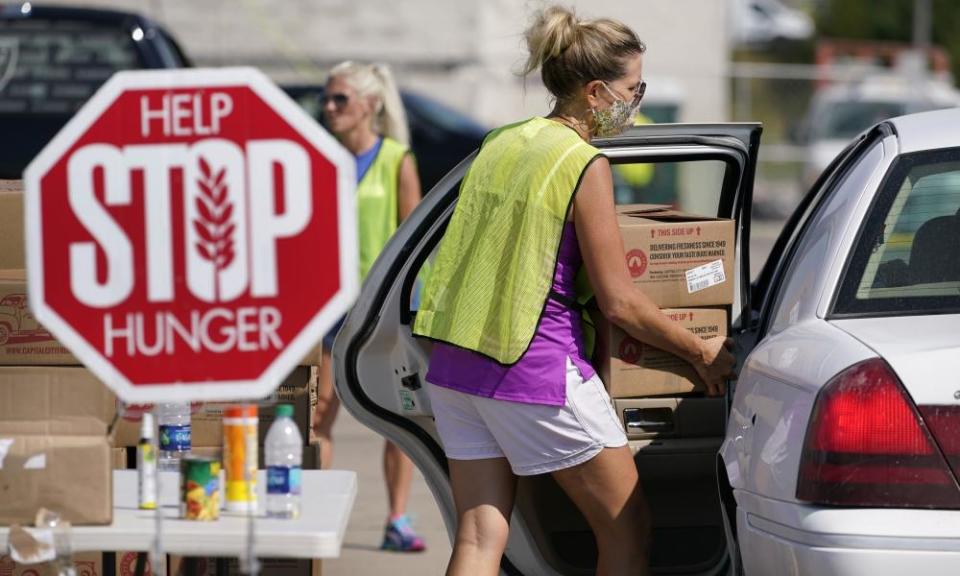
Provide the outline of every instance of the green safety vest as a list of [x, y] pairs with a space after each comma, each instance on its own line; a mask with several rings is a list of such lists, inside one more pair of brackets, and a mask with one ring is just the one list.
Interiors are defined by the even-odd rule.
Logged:
[[403, 159], [409, 151], [407, 147], [392, 139], [384, 137], [377, 155], [358, 185], [356, 192], [358, 212], [358, 229], [360, 276], [364, 280], [375, 261], [398, 226], [399, 219], [398, 196], [399, 173]]
[[525, 353], [535, 333], [551, 287], [563, 229], [573, 197], [585, 168], [601, 153], [569, 128], [546, 118], [535, 118], [492, 131], [485, 139], [462, 184], [458, 202], [433, 263], [414, 326], [415, 334], [481, 353], [503, 364], [514, 364]]

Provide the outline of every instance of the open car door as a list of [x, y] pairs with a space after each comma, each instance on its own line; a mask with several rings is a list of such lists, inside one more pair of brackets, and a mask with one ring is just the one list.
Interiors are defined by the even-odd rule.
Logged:
[[[456, 523], [446, 460], [437, 433], [423, 379], [428, 367], [430, 343], [411, 336], [420, 273], [439, 243], [457, 201], [460, 183], [474, 156], [469, 157], [437, 184], [389, 242], [363, 285], [362, 292], [335, 343], [333, 357], [336, 388], [344, 406], [365, 425], [399, 445], [423, 472], [451, 534]], [[625, 427], [652, 512], [653, 528], [652, 564], [655, 572], [675, 574], [716, 574], [727, 566], [726, 539], [716, 481], [717, 452], [725, 433], [728, 398], [709, 398], [695, 393], [672, 397], [614, 398], [615, 408]], [[615, 138], [593, 141], [613, 163], [617, 204], [648, 203], [671, 204], [681, 210], [703, 216], [735, 219], [736, 225], [733, 304], [729, 306], [730, 334], [736, 337], [750, 322], [750, 296], [748, 256], [751, 196], [761, 129], [758, 124], [640, 125]], [[585, 520], [548, 475], [520, 478], [508, 547], [501, 567], [504, 574], [547, 575], [593, 574], [596, 561], [595, 541]]]

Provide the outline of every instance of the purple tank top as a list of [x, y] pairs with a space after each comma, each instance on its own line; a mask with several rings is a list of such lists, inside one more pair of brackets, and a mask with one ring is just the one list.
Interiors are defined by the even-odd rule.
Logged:
[[[563, 406], [566, 398], [566, 361], [568, 357], [578, 369], [585, 380], [594, 376], [595, 371], [584, 355], [579, 313], [549, 297], [528, 351], [515, 364], [506, 366], [478, 353], [454, 346], [438, 343], [433, 348], [426, 380], [435, 385], [479, 396], [526, 403]], [[582, 262], [574, 224], [567, 221], [562, 234], [552, 289], [563, 296], [575, 298], [574, 281]]]

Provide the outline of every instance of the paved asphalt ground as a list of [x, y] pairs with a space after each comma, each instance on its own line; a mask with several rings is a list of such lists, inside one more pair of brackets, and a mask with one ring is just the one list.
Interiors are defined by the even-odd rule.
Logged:
[[[332, 468], [357, 471], [359, 480], [359, 490], [347, 531], [341, 557], [323, 562], [323, 576], [359, 576], [385, 574], [393, 576], [422, 575], [426, 576], [443, 574], [450, 551], [450, 545], [437, 507], [419, 471], [415, 472], [409, 507], [415, 526], [426, 540], [427, 552], [415, 554], [404, 554], [380, 551], [379, 547], [382, 537], [387, 508], [382, 469], [382, 438], [360, 424], [345, 410], [341, 410], [334, 428], [335, 451]], [[751, 248], [751, 275], [757, 275], [780, 229], [781, 222], [759, 221], [753, 224]]]
[[359, 490], [348, 527], [340, 559], [323, 561], [322, 576], [360, 576], [386, 574], [393, 576], [442, 575], [451, 549], [440, 513], [420, 472], [415, 471], [408, 509], [416, 528], [427, 543], [427, 551], [420, 553], [400, 553], [379, 551], [387, 510], [387, 503], [382, 470], [382, 453], [383, 439], [356, 421], [345, 409], [341, 410], [334, 427], [334, 454], [332, 468], [353, 470], [358, 473]]

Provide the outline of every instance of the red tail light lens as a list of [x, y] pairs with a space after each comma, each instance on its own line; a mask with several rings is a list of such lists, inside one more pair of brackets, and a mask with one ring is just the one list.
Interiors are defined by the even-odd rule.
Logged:
[[933, 437], [946, 457], [955, 474], [960, 479], [960, 406], [954, 405], [931, 405], [919, 407], [920, 412]]
[[818, 396], [807, 431], [798, 480], [797, 499], [815, 503], [850, 506], [932, 508], [960, 508], [960, 489], [943, 456], [923, 423], [918, 412], [896, 376], [882, 359], [871, 359], [850, 367], [833, 378]]

